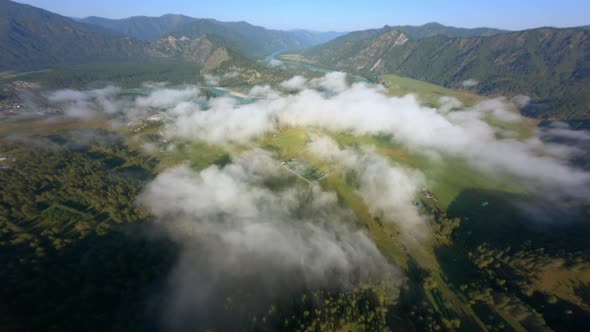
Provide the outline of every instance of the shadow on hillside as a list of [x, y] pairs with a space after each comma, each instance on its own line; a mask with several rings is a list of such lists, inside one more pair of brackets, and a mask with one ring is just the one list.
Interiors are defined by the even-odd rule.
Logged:
[[449, 206], [447, 214], [451, 218], [458, 217], [462, 219], [461, 225], [454, 233], [454, 237], [464, 241], [467, 246], [476, 246], [484, 242], [500, 247], [507, 246], [517, 248], [525, 244], [533, 248], [540, 248], [571, 251], [586, 250], [590, 248], [587, 237], [590, 232], [590, 213], [584, 210], [583, 206], [571, 204], [568, 206], [540, 198], [498, 191], [478, 190], [474, 189], [461, 192]]
[[20, 264], [7, 252], [0, 256], [1, 271], [0, 280], [2, 285], [0, 309], [4, 318], [0, 318], [0, 330], [5, 331], [148, 331], [156, 329], [155, 315], [158, 305], [155, 295], [162, 289], [163, 283], [175, 261], [176, 247], [171, 243], [165, 240], [133, 235], [142, 232], [140, 224], [127, 224], [105, 236], [91, 235], [66, 247], [60, 252], [50, 254], [35, 264]]

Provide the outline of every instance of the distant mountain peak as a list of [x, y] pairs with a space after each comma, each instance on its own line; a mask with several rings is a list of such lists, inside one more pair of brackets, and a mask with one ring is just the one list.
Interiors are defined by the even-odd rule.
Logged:
[[[4, 26], [0, 25], [0, 34], [8, 37], [0, 41], [0, 49], [8, 49], [12, 52], [0, 52], [0, 70], [26, 70], [46, 68], [58, 65], [84, 64], [99, 62], [124, 62], [132, 60], [136, 62], [151, 60], [171, 60], [198, 64], [203, 70], [213, 70], [231, 59], [241, 59], [239, 55], [229, 50], [225, 42], [217, 37], [211, 38], [206, 34], [193, 37], [184, 35], [177, 36], [169, 35], [150, 43], [125, 35], [113, 34], [105, 27], [80, 22], [31, 6], [10, 2], [0, 1], [0, 21], [11, 21], [15, 24]], [[137, 22], [151, 21], [155, 18], [137, 17], [124, 22], [133, 24]], [[97, 18], [86, 18], [99, 20], [117, 26], [122, 21]]]
[[446, 26], [440, 23], [436, 22], [429, 22], [424, 24], [423, 23], [422, 27], [446, 27]]
[[262, 57], [279, 50], [292, 49], [299, 49], [319, 44], [337, 37], [343, 34], [330, 32], [288, 31], [275, 30], [253, 25], [246, 21], [224, 22], [209, 18], [195, 18], [177, 14], [166, 14], [159, 17], [132, 17], [125, 19], [114, 20], [97, 17], [88, 17], [79, 21], [86, 23], [93, 24], [117, 33], [150, 42], [159, 40], [163, 37], [172, 36], [176, 38], [186, 37], [191, 39], [203, 35], [214, 35], [225, 40], [228, 47], [234, 50], [252, 58]]
[[409, 40], [408, 36], [400, 30], [395, 29], [384, 33], [379, 36], [376, 40], [379, 41], [384, 41], [394, 47], [403, 45], [404, 44]]

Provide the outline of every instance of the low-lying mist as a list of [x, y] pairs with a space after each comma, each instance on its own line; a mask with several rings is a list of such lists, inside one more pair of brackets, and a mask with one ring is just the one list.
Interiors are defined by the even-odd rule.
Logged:
[[[228, 297], [232, 298], [242, 306], [255, 313], [268, 308], [275, 301], [286, 300], [297, 292], [309, 289], [347, 289], [361, 282], [386, 279], [401, 281], [402, 276], [397, 269], [386, 261], [367, 234], [358, 224], [351, 210], [339, 203], [335, 193], [323, 191], [320, 186], [295, 184], [271, 190], [267, 185], [267, 181], [276, 181], [286, 175], [279, 162], [268, 151], [254, 150], [236, 157], [233, 162], [223, 167], [211, 166], [198, 172], [181, 165], [165, 171], [147, 186], [139, 201], [153, 212], [157, 222], [171, 238], [181, 243], [183, 251], [170, 279], [170, 294], [165, 307], [164, 322], [168, 330], [202, 329], [208, 326], [219, 326]], [[227, 319], [221, 326], [228, 328], [228, 324], [241, 324]]]
[[[183, 330], [189, 327], [204, 328], [222, 319], [227, 298], [240, 292], [244, 307], [260, 308], [304, 289], [323, 288], [347, 288], [364, 281], [386, 278], [401, 283], [403, 274], [385, 259], [351, 210], [332, 192], [317, 184], [296, 183], [275, 155], [256, 146], [262, 137], [288, 127], [310, 127], [319, 132], [388, 137], [391, 143], [427, 158], [434, 165], [442, 164], [444, 155], [459, 158], [486, 177], [508, 178], [529, 192], [557, 202], [567, 198], [587, 203], [590, 192], [590, 173], [573, 166], [570, 160], [583, 152], [581, 148], [590, 136], [586, 131], [574, 131], [564, 124], [540, 130], [523, 139], [516, 128], [526, 123], [516, 110], [526, 102], [525, 98], [494, 98], [466, 107], [453, 97], [442, 97], [438, 108], [426, 106], [414, 95], [399, 97], [387, 96], [382, 86], [363, 83], [349, 84], [344, 73], [335, 72], [310, 80], [298, 75], [276, 87], [258, 86], [251, 89], [252, 103], [242, 104], [228, 96], [208, 99], [197, 87], [174, 88], [152, 85], [150, 95], [123, 99], [119, 88], [113, 87], [90, 91], [61, 90], [47, 95], [50, 101], [62, 106], [68, 116], [90, 118], [106, 113], [114, 116], [113, 125], [117, 126], [158, 113], [164, 121], [163, 133], [167, 139], [196, 140], [228, 150], [239, 145], [244, 152], [233, 153], [230, 164], [197, 170], [181, 165], [163, 171], [147, 186], [138, 203], [152, 211], [158, 228], [180, 244], [183, 250], [170, 279], [163, 322], [168, 329]], [[419, 242], [430, 237], [426, 220], [414, 203], [421, 190], [431, 187], [430, 179], [419, 168], [381, 155], [373, 146], [341, 146], [326, 134], [310, 137], [305, 151], [355, 176], [359, 185], [354, 189], [365, 202], [371, 214], [382, 216], [384, 222], [398, 224], [403, 234]], [[576, 144], [549, 143], [541, 138], [548, 134], [556, 135]]]

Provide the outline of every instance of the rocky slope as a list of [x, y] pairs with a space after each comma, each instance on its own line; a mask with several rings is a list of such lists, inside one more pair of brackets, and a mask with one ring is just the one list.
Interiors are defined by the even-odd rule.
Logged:
[[397, 74], [456, 88], [465, 87], [467, 81], [477, 93], [492, 95], [505, 94], [510, 95], [525, 94], [534, 100], [524, 111], [528, 115], [544, 117], [590, 117], [590, 31], [577, 28], [567, 29], [541, 28], [530, 30], [499, 34], [491, 36], [467, 38], [454, 38], [442, 35], [418, 39], [398, 30], [382, 29], [351, 33], [305, 52], [305, 56], [313, 62], [338, 69], [351, 70], [374, 76], [388, 73]]
[[149, 56], [162, 59], [180, 61], [198, 64], [206, 70], [211, 70], [215, 69], [225, 62], [232, 59], [231, 51], [224, 47], [220, 47], [210, 40], [207, 36], [203, 36], [193, 39], [184, 36], [180, 38], [170, 36], [156, 41], [150, 44], [147, 50]]

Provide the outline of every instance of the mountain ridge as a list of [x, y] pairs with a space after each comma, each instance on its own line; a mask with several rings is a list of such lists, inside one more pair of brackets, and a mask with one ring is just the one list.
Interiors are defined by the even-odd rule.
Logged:
[[413, 38], [418, 39], [436, 36], [437, 35], [443, 35], [451, 37], [472, 37], [489, 36], [509, 32], [508, 30], [487, 27], [465, 28], [444, 25], [437, 22], [429, 22], [424, 24], [416, 26], [408, 25], [401, 25], [391, 26], [387, 25], [383, 28], [388, 28], [392, 30], [398, 30], [407, 34]]
[[167, 14], [157, 17], [137, 16], [121, 19], [109, 19], [97, 17], [90, 17], [79, 19], [79, 21], [109, 29], [113, 32], [150, 42], [169, 36], [180, 38], [184, 36], [191, 38], [196, 38], [205, 34], [212, 34], [217, 35], [231, 42], [235, 50], [253, 58], [262, 57], [281, 49], [298, 49], [320, 44], [342, 34], [335, 32], [317, 32], [305, 30], [276, 30], [254, 25], [244, 21], [225, 22], [210, 18], [196, 18], [178, 14]]
[[[396, 74], [455, 88], [462, 87], [465, 81], [478, 82], [472, 89], [479, 93], [487, 95], [510, 95], [525, 94], [534, 99], [524, 111], [526, 115], [541, 117], [551, 117], [558, 114], [569, 117], [590, 116], [590, 31], [578, 28], [541, 28], [477, 37], [451, 37], [440, 35], [418, 39], [413, 38], [398, 30], [383, 28], [351, 33], [305, 51], [304, 56], [316, 64], [342, 70], [353, 70], [367, 75]], [[394, 38], [408, 38], [402, 43], [395, 43]]]
[[146, 41], [151, 42], [161, 38], [171, 30], [179, 26], [190, 22], [194, 18], [179, 14], [166, 14], [158, 17], [142, 16], [134, 16], [122, 19], [109, 19], [96, 16], [92, 16], [76, 19], [77, 21], [102, 27], [108, 29], [113, 32]]
[[110, 34], [101, 28], [74, 21], [68, 18], [33, 6], [20, 4], [10, 1], [1, 1], [0, 6], [0, 70], [7, 70], [40, 68], [58, 64], [64, 64], [108, 60], [118, 60], [143, 56], [146, 43], [132, 38]]
[[32, 6], [3, 0], [0, 4], [0, 70], [29, 70], [42, 69], [55, 66], [128, 61], [140, 62], [157, 61], [179, 61], [196, 64], [210, 70], [231, 59], [243, 61], [242, 56], [230, 49], [229, 43], [214, 35], [207, 35], [179, 40], [175, 38], [161, 38], [151, 43], [115, 33], [105, 28], [84, 23]]

